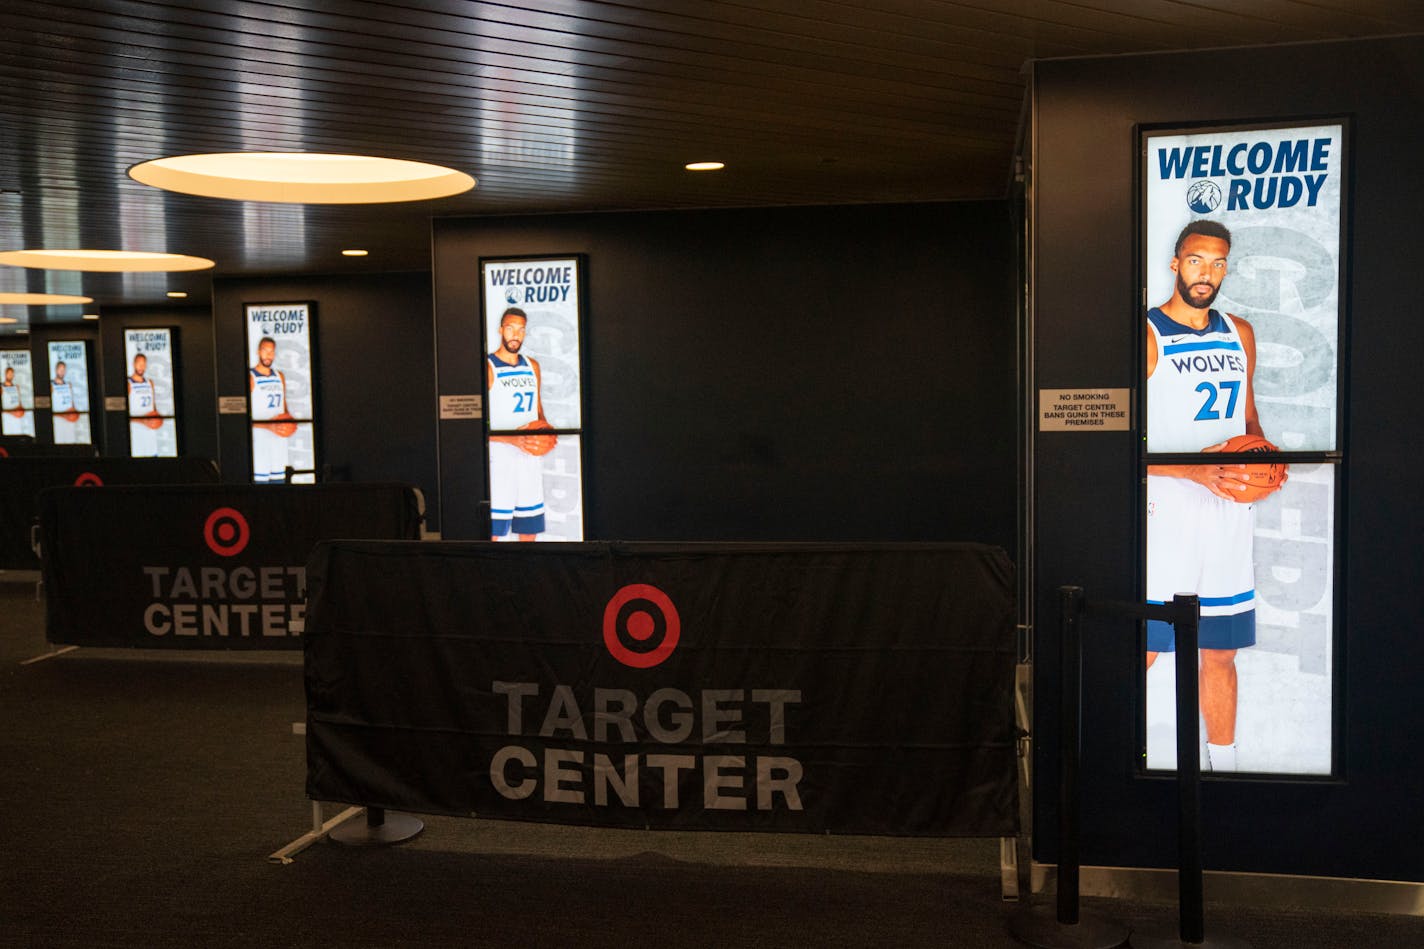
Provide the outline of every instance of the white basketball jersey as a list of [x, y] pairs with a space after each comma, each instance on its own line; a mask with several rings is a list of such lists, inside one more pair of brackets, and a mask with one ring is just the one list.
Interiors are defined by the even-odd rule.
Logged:
[[493, 371], [493, 381], [490, 388], [488, 409], [491, 429], [495, 431], [504, 431], [518, 429], [538, 418], [539, 394], [539, 383], [532, 366], [522, 354], [513, 365], [504, 363], [494, 354], [489, 354], [488, 359]]
[[55, 413], [68, 412], [73, 410], [74, 406], [72, 387], [71, 383], [51, 383], [51, 410]]
[[1245, 432], [1247, 386], [1249, 379], [1246, 353], [1233, 319], [1215, 310], [1210, 310], [1207, 328], [1199, 330], [1176, 322], [1155, 306], [1147, 315], [1156, 337], [1157, 363], [1147, 385], [1148, 452], [1195, 452]]
[[0, 385], [0, 409], [5, 410], [11, 410], [20, 408], [20, 395], [18, 386], [12, 384], [10, 385]]
[[129, 388], [129, 416], [143, 416], [150, 415], [154, 408], [154, 395], [152, 382], [146, 379], [138, 380], [130, 377], [128, 382]]
[[253, 382], [251, 396], [251, 417], [255, 420], [270, 420], [286, 412], [285, 403], [284, 382], [280, 373], [274, 369], [269, 375], [263, 375], [249, 368]]

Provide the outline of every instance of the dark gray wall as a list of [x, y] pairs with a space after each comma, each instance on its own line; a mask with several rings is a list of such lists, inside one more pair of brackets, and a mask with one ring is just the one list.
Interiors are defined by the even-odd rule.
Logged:
[[[1421, 505], [1416, 462], [1424, 452], [1412, 382], [1424, 327], [1411, 308], [1420, 256], [1424, 181], [1413, 159], [1424, 145], [1424, 39], [1416, 38], [1244, 50], [1041, 62], [1035, 66], [1036, 299], [1036, 386], [1138, 386], [1141, 345], [1135, 250], [1135, 125], [1349, 116], [1352, 120], [1353, 212], [1345, 249], [1351, 268], [1341, 300], [1346, 328], [1342, 587], [1337, 589], [1345, 742], [1342, 781], [1208, 782], [1203, 789], [1207, 868], [1424, 880], [1416, 843], [1424, 834], [1424, 818], [1415, 804], [1424, 792], [1424, 757], [1417, 752], [1424, 716], [1415, 698], [1424, 657], [1424, 610], [1418, 597]], [[1056, 585], [1076, 582], [1101, 598], [1136, 599], [1142, 562], [1136, 433], [1071, 436], [1044, 433], [1036, 438], [1037, 515], [1036, 854], [1053, 860], [1057, 669], [1053, 654]], [[1094, 865], [1175, 865], [1174, 788], [1168, 781], [1135, 777], [1133, 763], [1140, 659], [1130, 630], [1085, 636], [1083, 861]]]
[[[214, 279], [214, 318], [218, 396], [247, 396], [244, 303], [314, 302], [314, 344], [316, 375], [318, 464], [331, 466], [334, 480], [395, 481], [413, 484], [425, 493], [430, 526], [440, 523], [436, 487], [434, 356], [429, 273], [394, 273], [365, 276], [222, 278]], [[245, 414], [219, 416], [219, 434], [223, 479], [230, 484], [251, 481], [249, 433]]]
[[[1005, 202], [612, 214], [436, 221], [435, 272], [440, 392], [484, 393], [478, 262], [482, 256], [587, 254], [585, 510], [588, 539], [975, 540], [1014, 548], [1014, 313], [1011, 218]], [[479, 538], [488, 530], [479, 502], [486, 497], [482, 422], [441, 422], [441, 471], [446, 537]]]

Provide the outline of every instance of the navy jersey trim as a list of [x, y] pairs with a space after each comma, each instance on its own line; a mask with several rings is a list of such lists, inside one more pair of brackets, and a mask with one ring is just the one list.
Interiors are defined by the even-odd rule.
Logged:
[[1210, 308], [1207, 327], [1199, 329], [1181, 324], [1165, 314], [1160, 307], [1154, 307], [1149, 310], [1147, 315], [1160, 337], [1171, 335], [1183, 335], [1202, 336], [1212, 333], [1231, 333], [1234, 328], [1220, 311]]

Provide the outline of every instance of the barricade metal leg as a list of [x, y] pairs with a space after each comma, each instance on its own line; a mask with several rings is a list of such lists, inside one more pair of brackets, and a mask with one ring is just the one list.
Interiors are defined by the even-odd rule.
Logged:
[[69, 653], [78, 650], [80, 647], [76, 645], [66, 645], [42, 654], [21, 661], [18, 665], [26, 666]]
[[335, 817], [324, 822], [322, 818], [321, 802], [313, 801], [312, 806], [313, 829], [270, 855], [267, 862], [284, 865], [292, 863], [296, 854], [306, 849], [319, 840], [327, 836], [331, 831], [360, 814], [363, 809], [359, 807], [348, 807]]
[[1005, 901], [1016, 901], [1019, 897], [1019, 874], [1017, 850], [1018, 838], [1014, 837], [1000, 837], [1000, 868], [1001, 898]]
[[1056, 892], [1056, 914], [1050, 918], [1043, 907], [1036, 907], [1015, 917], [1010, 924], [1011, 932], [1022, 942], [1043, 949], [1112, 949], [1126, 944], [1129, 929], [1113, 921], [1080, 913], [1079, 798], [1079, 763], [1081, 747], [1081, 647], [1079, 625], [1083, 595], [1081, 587], [1060, 587], [1060, 771], [1059, 794], [1059, 859]]

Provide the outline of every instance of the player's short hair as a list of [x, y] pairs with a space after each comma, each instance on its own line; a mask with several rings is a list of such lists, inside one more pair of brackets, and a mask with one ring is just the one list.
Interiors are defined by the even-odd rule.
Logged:
[[1200, 218], [1189, 223], [1183, 228], [1178, 237], [1174, 249], [1174, 256], [1180, 256], [1181, 248], [1187, 238], [1194, 235], [1199, 235], [1224, 240], [1230, 249], [1232, 241], [1230, 231], [1223, 225], [1215, 221]]
[[62, 360], [57, 362], [55, 366], [56, 370], [61, 367], [67, 368], [66, 363]]
[[510, 306], [505, 309], [501, 315], [500, 324], [502, 326], [505, 319], [510, 316], [516, 316], [523, 319], [528, 323], [528, 318], [526, 312], [522, 309], [516, 306]]
[[259, 340], [258, 349], [259, 349], [265, 344], [270, 343], [275, 350], [275, 339], [269, 336], [264, 336]]

